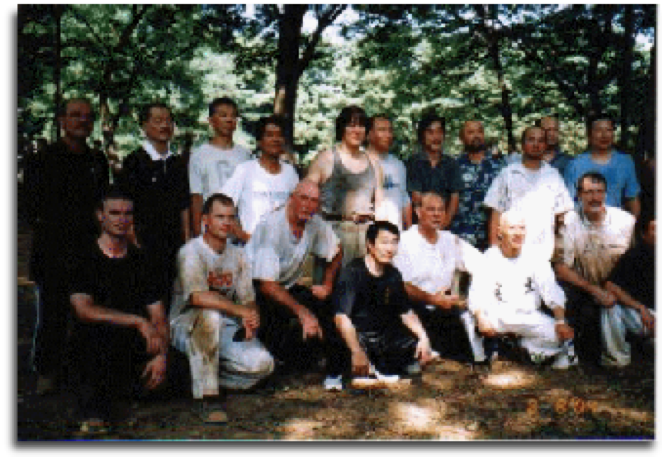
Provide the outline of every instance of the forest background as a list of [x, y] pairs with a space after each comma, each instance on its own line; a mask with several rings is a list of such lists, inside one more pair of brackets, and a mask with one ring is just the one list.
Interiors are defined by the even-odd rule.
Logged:
[[462, 122], [476, 117], [485, 123], [486, 140], [505, 152], [518, 149], [519, 132], [543, 115], [557, 114], [562, 122], [562, 147], [573, 155], [586, 149], [585, 118], [592, 112], [606, 112], [618, 121], [618, 142], [623, 149], [640, 157], [651, 157], [655, 152], [656, 42], [657, 6], [653, 4], [555, 5], [302, 5], [155, 5], [18, 5], [18, 128], [19, 156], [35, 138], [58, 139], [54, 108], [64, 99], [80, 95], [92, 99], [98, 113], [92, 140], [114, 145], [122, 158], [143, 141], [136, 115], [141, 104], [159, 99], [173, 108], [177, 126], [173, 150], [181, 150], [188, 136], [196, 146], [208, 139], [207, 105], [214, 97], [229, 96], [238, 101], [242, 115], [236, 140], [254, 148], [253, 130], [258, 119], [273, 112], [283, 115], [288, 123], [288, 145], [305, 166], [317, 152], [332, 144], [334, 120], [341, 108], [351, 103], [363, 106], [369, 114], [385, 113], [393, 117], [396, 139], [393, 152], [405, 159], [415, 150], [415, 124], [427, 111], [435, 111], [447, 119], [446, 152], [454, 156], [460, 152], [458, 132]]

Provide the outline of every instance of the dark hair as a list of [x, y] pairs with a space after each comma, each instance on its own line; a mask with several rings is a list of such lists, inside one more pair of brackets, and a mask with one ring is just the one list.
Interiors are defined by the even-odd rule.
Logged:
[[432, 123], [436, 122], [440, 122], [445, 136], [446, 132], [445, 123], [445, 118], [440, 116], [435, 113], [429, 113], [422, 118], [418, 125], [417, 131], [417, 135], [418, 143], [421, 144], [423, 143], [424, 132], [429, 128]]
[[556, 120], [558, 122], [559, 122], [559, 118], [557, 114], [552, 114], [548, 115], [545, 115], [536, 120], [534, 124], [535, 127], [542, 127], [542, 123], [543, 119], [548, 118]]
[[365, 111], [360, 106], [352, 105], [342, 109], [335, 121], [335, 131], [336, 141], [341, 141], [347, 126], [356, 120], [361, 126], [367, 127], [367, 116]]
[[609, 121], [614, 129], [616, 128], [616, 123], [613, 117], [610, 116], [603, 113], [599, 113], [595, 114], [588, 115], [586, 126], [587, 131], [589, 135], [593, 128], [593, 124], [597, 121]]
[[392, 121], [390, 117], [390, 116], [384, 113], [380, 113], [372, 116], [368, 118], [366, 130], [366, 134], [370, 132], [374, 127], [374, 124], [377, 119], [383, 119], [388, 120], [392, 125]]
[[69, 99], [62, 101], [57, 109], [57, 116], [60, 117], [66, 115], [69, 104], [76, 102], [79, 103], [85, 103], [92, 108], [92, 104], [90, 100], [86, 98], [82, 97], [77, 97]]
[[520, 142], [523, 145], [525, 141], [525, 138], [527, 134], [530, 130], [537, 129], [543, 130], [542, 129], [542, 128], [538, 126], [529, 126], [525, 128], [521, 135]]
[[217, 108], [222, 105], [228, 105], [234, 108], [235, 112], [238, 117], [239, 111], [237, 103], [232, 99], [228, 97], [220, 97], [216, 98], [208, 105], [209, 117], [213, 116], [215, 113]]
[[606, 191], [607, 187], [607, 181], [605, 177], [600, 172], [591, 171], [583, 174], [578, 180], [576, 186], [577, 191], [582, 191], [583, 189], [582, 183], [586, 179], [590, 179], [594, 182], [598, 182], [603, 184]]
[[132, 196], [122, 187], [116, 184], [112, 184], [104, 193], [98, 203], [98, 209], [103, 211], [104, 204], [109, 200], [124, 200], [133, 202]]
[[400, 234], [397, 226], [390, 222], [381, 220], [375, 222], [368, 227], [366, 234], [366, 241], [373, 245], [380, 231], [384, 230], [389, 232], [395, 235], [399, 238]]
[[285, 124], [284, 120], [281, 116], [275, 115], [271, 115], [269, 116], [260, 118], [257, 124], [255, 133], [255, 137], [258, 142], [261, 140], [268, 125], [275, 125], [279, 127], [283, 136], [285, 133]]
[[232, 199], [226, 195], [221, 193], [215, 193], [208, 197], [204, 203], [201, 214], [206, 215], [210, 214], [214, 203], [218, 202], [225, 206], [229, 206], [234, 208], [234, 203]]
[[151, 113], [152, 108], [162, 108], [167, 110], [172, 118], [173, 115], [171, 110], [164, 102], [151, 102], [143, 105], [139, 112], [139, 124], [142, 125], [150, 119]]

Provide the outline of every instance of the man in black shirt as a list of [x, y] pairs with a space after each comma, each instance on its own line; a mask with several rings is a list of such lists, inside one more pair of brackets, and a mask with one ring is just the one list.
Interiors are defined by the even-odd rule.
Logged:
[[113, 188], [103, 200], [97, 215], [101, 228], [101, 234], [95, 242], [82, 244], [70, 276], [70, 301], [77, 319], [72, 336], [80, 405], [85, 427], [92, 429], [105, 427], [110, 420], [115, 419], [116, 409], [130, 394], [139, 376], [144, 380], [144, 386], [150, 390], [159, 386], [165, 378], [169, 331], [164, 307], [159, 298], [159, 289], [155, 287], [139, 249], [127, 239], [133, 223], [133, 204], [130, 197]]
[[351, 371], [354, 376], [406, 374], [420, 374], [420, 363], [424, 365], [429, 360], [431, 352], [428, 336], [408, 300], [401, 275], [391, 262], [397, 251], [399, 232], [396, 226], [386, 221], [378, 221], [370, 226], [366, 235], [367, 255], [363, 258], [355, 259], [342, 269], [333, 292], [332, 302], [335, 310], [335, 323], [351, 354]]
[[90, 101], [83, 99], [71, 99], [64, 104], [58, 114], [58, 121], [63, 133], [62, 139], [39, 152], [29, 163], [25, 182], [27, 210], [33, 230], [33, 242], [31, 251], [30, 270], [31, 277], [39, 286], [40, 300], [33, 352], [34, 369], [38, 373], [37, 392], [43, 394], [53, 391], [62, 379], [63, 373], [67, 323], [70, 316], [66, 273], [75, 247], [84, 242], [94, 240], [98, 234], [94, 213], [95, 206], [107, 189], [109, 182], [108, 162], [102, 152], [91, 150], [86, 141], [93, 129], [94, 114]]

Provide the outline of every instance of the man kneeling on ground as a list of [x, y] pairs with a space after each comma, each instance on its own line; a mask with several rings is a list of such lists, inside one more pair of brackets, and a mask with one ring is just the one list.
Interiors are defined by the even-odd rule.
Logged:
[[[535, 364], [554, 356], [553, 369], [565, 369], [576, 364], [572, 342], [574, 331], [565, 321], [565, 294], [556, 281], [549, 261], [534, 248], [522, 249], [526, 233], [524, 216], [514, 211], [507, 211], [502, 214], [497, 234], [498, 244], [485, 251], [483, 267], [474, 274], [468, 297], [469, 310], [475, 315], [480, 333], [487, 337], [512, 333], [521, 338], [520, 342]], [[541, 300], [553, 311], [554, 319], [541, 311]]]

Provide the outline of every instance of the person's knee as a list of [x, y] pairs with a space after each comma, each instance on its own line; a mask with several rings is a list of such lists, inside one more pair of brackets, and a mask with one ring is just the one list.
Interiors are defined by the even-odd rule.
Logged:
[[250, 357], [249, 357], [244, 365], [243, 370], [245, 373], [257, 376], [267, 376], [273, 372], [275, 368], [275, 361], [272, 355], [265, 349], [257, 350], [251, 351]]

